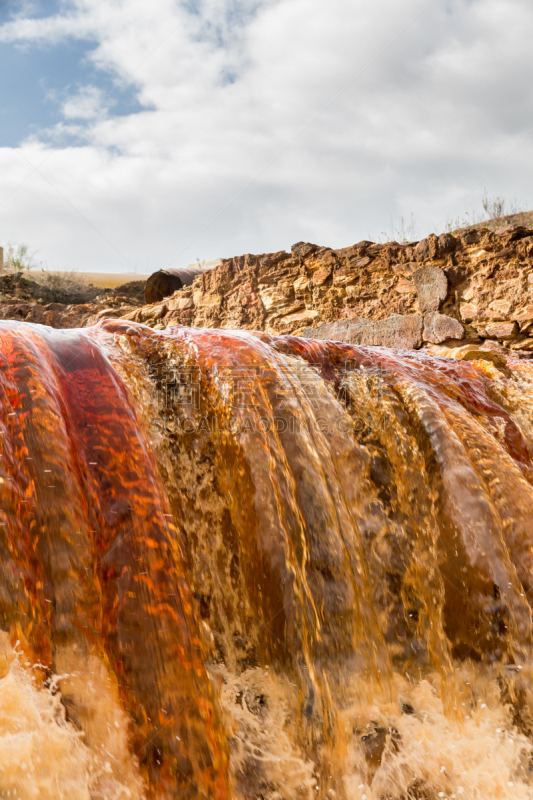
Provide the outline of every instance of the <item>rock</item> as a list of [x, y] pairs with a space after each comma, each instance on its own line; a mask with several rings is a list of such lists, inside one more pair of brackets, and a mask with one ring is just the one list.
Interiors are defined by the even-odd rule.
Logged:
[[448, 283], [446, 276], [443, 270], [437, 267], [430, 265], [426, 265], [416, 270], [412, 275], [412, 279], [417, 291], [419, 308], [421, 312], [433, 311], [437, 311], [447, 295]]
[[[336, 286], [346, 287], [358, 281], [360, 276], [354, 270], [343, 267], [333, 273], [333, 285]], [[315, 283], [315, 276], [313, 276], [313, 280]]]
[[516, 322], [512, 321], [508, 322], [500, 322], [487, 325], [485, 333], [488, 337], [500, 339], [510, 339], [515, 337], [518, 332], [518, 326]]
[[505, 236], [509, 241], [515, 241], [527, 237], [531, 235], [531, 230], [523, 226], [517, 225], [511, 225], [497, 231], [496, 234], [501, 237]]
[[280, 311], [285, 307], [292, 305], [294, 301], [294, 287], [292, 283], [279, 281], [277, 285], [264, 287], [260, 286], [259, 294], [265, 309], [269, 312]]
[[307, 309], [299, 312], [289, 314], [280, 318], [278, 322], [283, 332], [291, 332], [304, 326], [309, 326], [319, 317], [319, 313], [310, 309]]
[[507, 367], [507, 362], [505, 356], [493, 350], [483, 349], [475, 345], [465, 345], [465, 346], [450, 349], [445, 355], [460, 360], [483, 360], [490, 362], [506, 375], [510, 375], [510, 371]]
[[515, 351], [533, 351], [533, 339], [529, 338], [518, 342], [513, 343], [511, 346], [511, 350]]
[[299, 242], [292, 245], [291, 248], [291, 252], [293, 256], [301, 258], [305, 258], [318, 250], [320, 246], [305, 242]]
[[438, 238], [435, 234], [431, 234], [426, 238], [417, 243], [414, 249], [415, 257], [419, 262], [428, 258], [433, 259], [437, 258], [439, 251], [439, 242]]
[[530, 304], [517, 310], [513, 315], [514, 320], [519, 323], [521, 330], [527, 329], [533, 322], [533, 304]]
[[476, 318], [480, 312], [480, 310], [478, 306], [472, 303], [463, 303], [460, 307], [460, 311], [461, 317], [465, 322], [469, 322]]
[[424, 341], [435, 344], [439, 344], [449, 339], [461, 339], [464, 335], [464, 329], [460, 322], [453, 318], [437, 312], [430, 312], [424, 316], [424, 324], [423, 337]]
[[[194, 327], [259, 330], [274, 334], [298, 334], [307, 326], [320, 331], [325, 323], [337, 325], [328, 335], [363, 343], [401, 348], [419, 347], [423, 338], [429, 350], [460, 335], [461, 321], [465, 326], [465, 341], [471, 342], [474, 333], [492, 337], [506, 353], [512, 347], [517, 358], [531, 355], [527, 348], [513, 348], [520, 341], [533, 338], [533, 231], [526, 227], [505, 229], [499, 236], [491, 231], [521, 220], [512, 217], [484, 230], [465, 230], [408, 243], [364, 241], [336, 250], [307, 242], [297, 242], [290, 251], [241, 255], [201, 265], [205, 268], [191, 286], [182, 288], [164, 301], [145, 306], [137, 298], [144, 285], [140, 282], [112, 290], [83, 287], [83, 291], [50, 277], [48, 293], [29, 276], [0, 275], [0, 319], [23, 319], [62, 328], [82, 327], [102, 315], [129, 319], [161, 328], [178, 324]], [[162, 302], [167, 303], [168, 311], [162, 316]], [[533, 212], [526, 218], [533, 224]]]
[[415, 293], [416, 289], [414, 285], [408, 280], [404, 278], [400, 278], [395, 288], [396, 292], [401, 293]]
[[[166, 324], [180, 323], [198, 327], [246, 328], [282, 334], [300, 330], [311, 323], [315, 329], [323, 324], [351, 318], [363, 320], [362, 325], [381, 322], [395, 314], [408, 315], [442, 310], [447, 316], [466, 323], [483, 332], [491, 322], [509, 321], [533, 304], [533, 263], [533, 253], [505, 248], [498, 251], [507, 240], [486, 231], [472, 234], [479, 247], [466, 247], [464, 237], [470, 234], [431, 236], [421, 242], [401, 245], [396, 242], [379, 244], [366, 241], [338, 250], [301, 242], [293, 246], [290, 255], [284, 251], [269, 254], [240, 256], [228, 259], [196, 280], [192, 288], [192, 301], [184, 300], [166, 320]], [[518, 320], [524, 333], [532, 322]], [[293, 318], [294, 313], [309, 319], [310, 323]], [[173, 302], [187, 290], [181, 290], [172, 298]], [[375, 329], [369, 340], [377, 341]], [[370, 334], [365, 326], [365, 342]], [[448, 256], [453, 250], [453, 265]]]
[[383, 346], [401, 349], [413, 349], [421, 346], [422, 342], [422, 318], [418, 315], [414, 314], [408, 315], [401, 315], [395, 314], [384, 320], [375, 323], [376, 344]]
[[489, 309], [494, 315], [501, 316], [506, 316], [510, 312], [512, 305], [511, 300], [499, 299], [494, 301], [489, 304]]
[[429, 257], [429, 247], [427, 239], [423, 239], [417, 243], [414, 249], [415, 258], [418, 260], [423, 260]]
[[321, 286], [327, 282], [332, 273], [332, 268], [333, 267], [329, 266], [324, 268], [320, 268], [313, 273], [312, 280], [314, 286]]
[[448, 233], [444, 233], [438, 237], [438, 246], [439, 254], [442, 255], [453, 252], [456, 250], [458, 243], [456, 238], [452, 234]]
[[174, 298], [173, 296], [168, 302], [168, 308], [171, 312], [176, 310], [181, 311], [195, 307], [191, 296], [180, 296], [178, 295]]
[[462, 234], [462, 240], [465, 244], [470, 245], [477, 243], [480, 237], [480, 235], [477, 230], [472, 230]]
[[269, 268], [274, 266], [290, 258], [290, 254], [285, 251], [280, 251], [265, 257], [260, 260], [260, 265], [264, 268]]
[[493, 340], [487, 339], [480, 345], [480, 349], [484, 351], [489, 350], [499, 353], [504, 356], [507, 355], [506, 351], [502, 344], [497, 340]]
[[422, 342], [422, 317], [415, 314], [410, 315], [393, 315], [384, 320], [374, 322], [356, 317], [345, 321], [328, 323], [317, 328], [308, 328], [303, 331], [303, 337], [325, 340], [340, 341], [345, 343], [372, 346], [382, 346], [397, 349], [412, 349], [420, 347]]
[[318, 327], [310, 327], [303, 329], [302, 337], [324, 340], [344, 341], [353, 344], [362, 344], [362, 338], [370, 338], [373, 325], [370, 321], [355, 316], [350, 319], [324, 324]]

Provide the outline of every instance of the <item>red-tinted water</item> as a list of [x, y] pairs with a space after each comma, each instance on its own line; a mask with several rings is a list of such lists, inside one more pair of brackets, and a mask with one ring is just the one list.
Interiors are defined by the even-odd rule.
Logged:
[[[68, 720], [86, 733], [86, 749], [101, 754], [79, 797], [236, 798], [260, 800], [338, 798], [533, 797], [529, 768], [533, 730], [531, 680], [531, 567], [533, 536], [533, 368], [519, 361], [502, 372], [486, 364], [255, 333], [170, 328], [163, 332], [113, 320], [86, 331], [53, 331], [36, 326], [4, 322], [0, 329], [2, 369], [1, 602], [2, 628], [37, 667], [42, 695], [56, 672]], [[104, 752], [111, 752], [112, 790], [97, 769]], [[103, 731], [112, 707], [123, 746]], [[100, 676], [94, 697], [85, 688], [90, 675]]]

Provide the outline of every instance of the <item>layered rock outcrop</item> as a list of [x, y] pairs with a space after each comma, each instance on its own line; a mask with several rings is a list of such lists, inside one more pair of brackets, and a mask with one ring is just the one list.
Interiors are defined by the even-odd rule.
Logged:
[[[482, 344], [485, 339], [516, 351], [533, 352], [533, 230], [517, 225], [496, 233], [485, 229], [453, 234], [432, 235], [419, 242], [402, 244], [395, 242], [379, 244], [366, 241], [338, 250], [302, 242], [293, 246], [289, 252], [241, 256], [223, 260], [219, 266], [196, 279], [191, 287], [180, 290], [164, 302], [131, 311], [126, 317], [160, 329], [172, 324], [225, 329], [239, 328], [262, 330], [280, 334], [340, 336], [341, 328], [321, 329], [325, 323], [346, 323], [342, 328], [356, 342], [393, 346], [450, 345], [468, 342]], [[414, 325], [415, 332], [402, 339], [405, 325]], [[394, 320], [396, 315], [420, 318], [415, 322]]]
[[229, 258], [197, 277], [191, 286], [179, 290], [163, 302], [147, 305], [122, 287], [89, 303], [37, 303], [29, 298], [12, 297], [0, 302], [0, 319], [22, 319], [58, 327], [81, 327], [91, 325], [106, 317], [123, 317], [161, 329], [177, 324], [196, 327], [263, 330], [278, 334], [306, 335], [321, 338], [339, 338], [363, 344], [408, 348], [424, 346], [449, 348], [467, 344], [513, 351], [518, 354], [533, 354], [533, 229], [515, 225], [496, 232], [484, 229], [432, 235], [419, 242], [381, 244], [365, 241], [337, 250], [299, 241], [289, 251]]

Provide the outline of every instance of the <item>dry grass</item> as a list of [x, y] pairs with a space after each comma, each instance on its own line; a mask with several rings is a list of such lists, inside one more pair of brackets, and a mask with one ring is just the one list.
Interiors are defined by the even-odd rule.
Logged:
[[146, 280], [149, 276], [148, 274], [132, 273], [109, 273], [87, 272], [73, 272], [69, 273], [72, 278], [81, 282], [90, 283], [97, 287], [113, 289], [128, 282]]
[[471, 229], [475, 229], [486, 228], [495, 232], [511, 225], [519, 225], [528, 228], [533, 228], [533, 211], [526, 211], [524, 212], [518, 212], [503, 216], [480, 221], [480, 222], [468, 224], [458, 228], [454, 228], [451, 232], [458, 233]]
[[485, 227], [490, 230], [495, 231], [512, 224], [519, 224], [529, 228], [525, 221], [516, 221], [520, 219], [524, 219], [532, 212], [525, 212], [516, 200], [509, 200], [500, 196], [490, 196], [485, 188], [482, 198], [482, 211], [465, 212], [462, 216], [447, 221], [445, 228], [446, 232], [456, 232], [476, 228]]
[[145, 276], [137, 274], [119, 273], [114, 274], [104, 273], [85, 273], [74, 271], [50, 271], [33, 267], [27, 256], [27, 248], [23, 246], [16, 247], [10, 246], [3, 264], [0, 268], [0, 300], [21, 300], [46, 304], [51, 303], [60, 303], [65, 305], [107, 302], [104, 298], [117, 294], [126, 298], [131, 302], [135, 303], [144, 299], [144, 290]]

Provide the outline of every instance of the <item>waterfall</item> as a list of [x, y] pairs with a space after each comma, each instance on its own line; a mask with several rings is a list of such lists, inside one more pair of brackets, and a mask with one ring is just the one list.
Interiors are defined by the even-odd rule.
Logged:
[[533, 696], [531, 680], [533, 557], [533, 364], [454, 361], [422, 351], [395, 351], [245, 331], [175, 328], [159, 331], [118, 319], [83, 330], [58, 331], [26, 323], [1, 322], [0, 597], [0, 797], [119, 800], [126, 797], [231, 800], [435, 800], [439, 798], [533, 798]]

